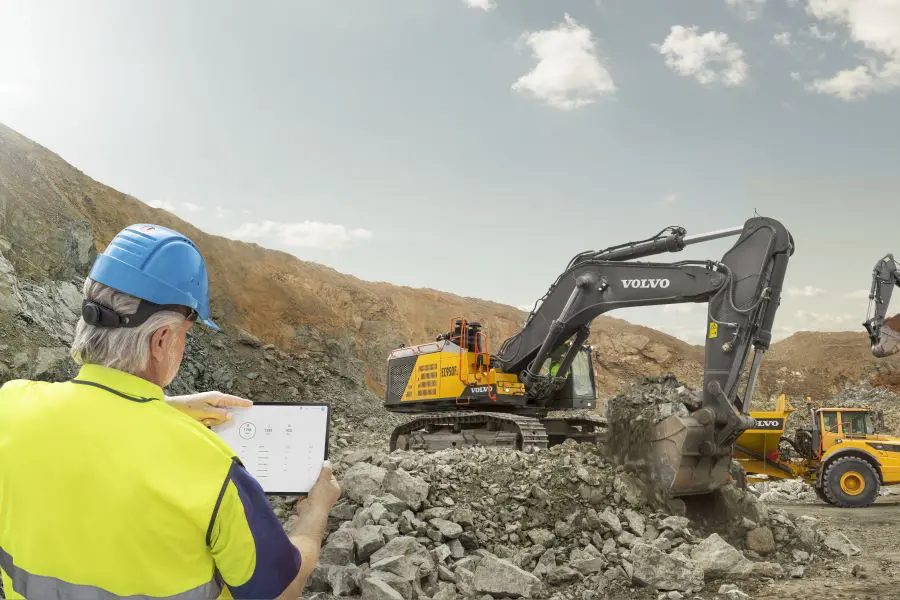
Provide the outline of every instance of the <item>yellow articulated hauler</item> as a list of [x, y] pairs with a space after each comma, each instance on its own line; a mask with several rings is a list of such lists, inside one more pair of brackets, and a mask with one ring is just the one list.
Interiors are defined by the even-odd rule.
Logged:
[[[757, 422], [754, 428], [746, 430], [736, 441], [734, 458], [743, 465], [751, 480], [760, 475], [780, 479], [801, 478], [814, 487], [819, 497], [827, 503], [843, 507], [866, 507], [878, 498], [880, 486], [900, 484], [900, 438], [878, 433], [884, 430], [883, 414], [879, 411], [863, 408], [833, 408], [811, 409], [811, 425], [798, 428], [793, 439], [784, 436], [785, 426], [789, 414], [794, 410], [783, 393], [778, 399], [775, 411], [750, 412]], [[790, 458], [784, 454], [797, 454]]]

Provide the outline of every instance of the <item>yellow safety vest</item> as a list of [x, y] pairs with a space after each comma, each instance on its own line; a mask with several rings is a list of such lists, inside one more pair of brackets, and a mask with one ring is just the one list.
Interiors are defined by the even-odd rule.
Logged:
[[160, 386], [122, 371], [86, 364], [74, 380], [58, 383], [13, 380], [0, 387], [0, 569], [6, 598], [108, 600], [117, 597], [192, 600], [219, 598], [272, 598], [281, 593], [299, 572], [300, 555], [283, 530], [258, 482], [249, 475], [221, 438], [194, 419], [167, 404]]

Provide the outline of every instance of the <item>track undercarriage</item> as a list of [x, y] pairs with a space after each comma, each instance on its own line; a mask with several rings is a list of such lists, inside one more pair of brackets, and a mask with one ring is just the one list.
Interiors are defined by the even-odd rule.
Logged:
[[535, 451], [562, 443], [570, 438], [582, 443], [602, 443], [606, 438], [606, 422], [602, 417], [582, 415], [572, 416], [537, 417], [498, 412], [483, 412], [479, 411], [432, 413], [418, 416], [395, 429], [390, 439], [390, 450], [423, 450], [427, 452], [434, 452], [446, 449], [474, 446], [489, 447], [505, 447], [516, 450]]

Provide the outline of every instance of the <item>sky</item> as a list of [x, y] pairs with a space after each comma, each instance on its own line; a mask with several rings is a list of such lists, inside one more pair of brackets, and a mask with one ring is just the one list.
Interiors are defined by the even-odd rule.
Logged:
[[[0, 0], [0, 121], [50, 149], [98, 181], [182, 217], [208, 232], [283, 250], [361, 278], [440, 290], [531, 308], [576, 253], [649, 237], [668, 225], [684, 226], [692, 234], [738, 226], [756, 213], [783, 221], [796, 241], [775, 326], [777, 340], [799, 330], [863, 331], [873, 264], [899, 241], [888, 221], [900, 195], [900, 0], [274, 0], [233, 1]], [[616, 310], [609, 315], [660, 329], [692, 343], [703, 343], [706, 304]], [[700, 244], [653, 260], [720, 259], [736, 238]]]

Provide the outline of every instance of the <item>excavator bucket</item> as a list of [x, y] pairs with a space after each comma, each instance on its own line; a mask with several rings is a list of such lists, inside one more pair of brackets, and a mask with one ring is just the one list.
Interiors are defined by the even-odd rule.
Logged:
[[699, 450], [701, 443], [709, 438], [709, 433], [695, 417], [671, 416], [660, 422], [651, 430], [649, 448], [654, 475], [659, 485], [673, 497], [701, 494], [715, 491], [729, 480], [732, 457], [740, 461], [748, 456], [768, 456], [773, 450], [777, 450], [787, 417], [794, 409], [783, 393], [778, 399], [775, 411], [752, 413], [757, 421], [756, 427], [746, 431], [738, 439], [733, 451], [719, 456], [703, 456]]
[[885, 320], [881, 327], [879, 341], [871, 346], [871, 351], [874, 356], [880, 358], [888, 357], [900, 351], [900, 313]]
[[673, 415], [657, 423], [651, 430], [648, 447], [650, 463], [655, 483], [673, 497], [710, 493], [724, 485], [729, 480], [730, 455], [720, 456], [702, 456], [699, 450], [700, 445], [708, 436], [707, 429], [694, 418]]
[[690, 416], [672, 415], [653, 425], [640, 425], [626, 419], [615, 418], [609, 422], [608, 440], [616, 440], [607, 446], [612, 456], [627, 467], [636, 469], [641, 472], [641, 476], [669, 497], [675, 497], [711, 493], [728, 482], [731, 459], [730, 453], [720, 456], [701, 455], [700, 447], [709, 437], [709, 431], [697, 418]]

